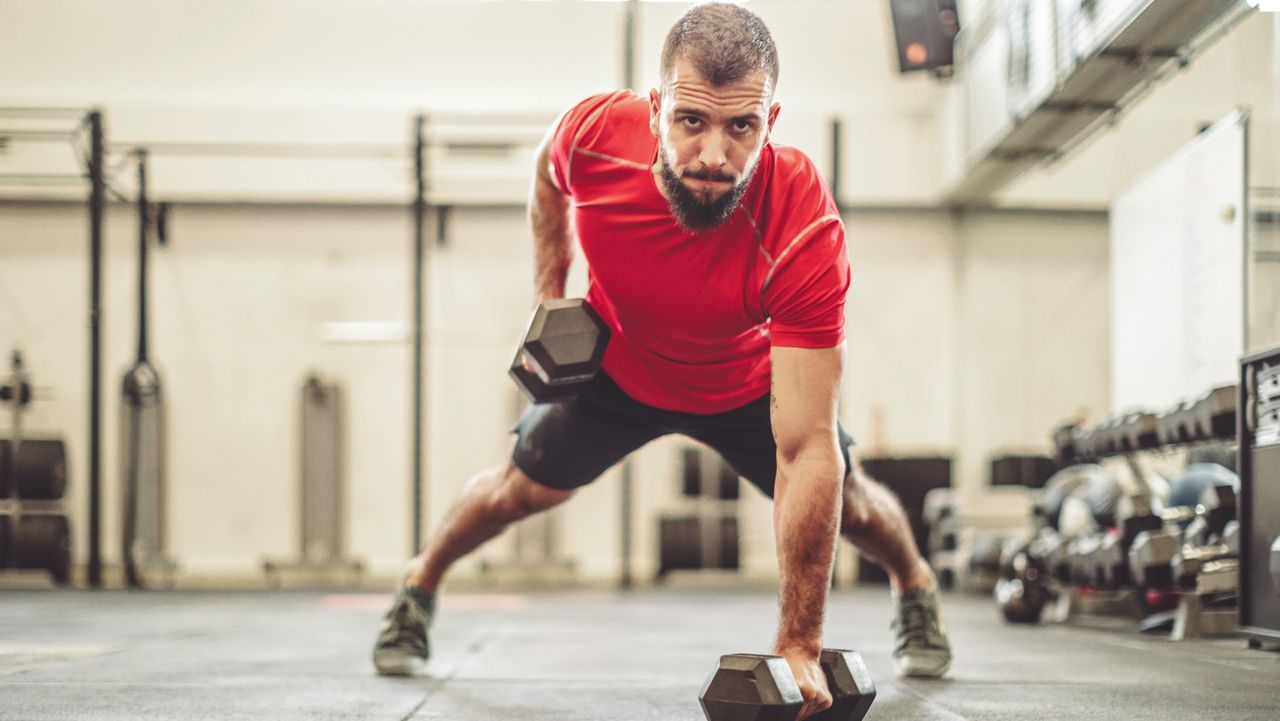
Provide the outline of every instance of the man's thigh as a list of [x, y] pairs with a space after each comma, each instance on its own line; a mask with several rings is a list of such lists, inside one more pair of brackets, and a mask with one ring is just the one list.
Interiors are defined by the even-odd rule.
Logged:
[[[766, 397], [738, 409], [709, 417], [696, 428], [685, 432], [691, 437], [709, 446], [723, 457], [727, 463], [768, 497], [773, 498], [777, 470], [776, 447], [770, 420], [768, 398]], [[852, 467], [850, 448], [855, 442], [842, 428], [838, 427], [839, 443], [846, 472]]]
[[529, 407], [513, 429], [517, 436], [512, 452], [512, 462], [532, 480], [550, 488], [569, 490], [589, 484], [625, 456], [662, 434], [662, 430], [645, 418], [645, 407], [624, 395], [602, 372], [588, 389], [572, 401], [554, 404], [536, 404]]

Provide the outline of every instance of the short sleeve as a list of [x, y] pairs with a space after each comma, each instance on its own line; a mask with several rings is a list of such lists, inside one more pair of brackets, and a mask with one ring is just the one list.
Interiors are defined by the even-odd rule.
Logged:
[[584, 137], [588, 135], [598, 121], [602, 111], [618, 93], [606, 93], [590, 97], [569, 109], [557, 120], [550, 144], [550, 160], [552, 168], [552, 177], [560, 191], [569, 195], [573, 195], [572, 176], [572, 162], [575, 148], [580, 146]]
[[767, 280], [762, 293], [762, 305], [770, 320], [770, 337], [772, 346], [808, 348], [826, 348], [838, 346], [844, 339], [844, 304], [850, 285], [851, 274], [845, 246], [844, 229], [838, 218], [829, 218], [806, 237], [799, 238], [784, 257], [780, 257]]

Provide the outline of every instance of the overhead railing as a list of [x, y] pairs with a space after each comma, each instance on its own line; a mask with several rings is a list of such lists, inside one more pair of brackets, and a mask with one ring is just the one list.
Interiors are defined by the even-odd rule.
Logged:
[[1062, 158], [1110, 122], [1167, 74], [1188, 64], [1201, 52], [1255, 10], [1242, 0], [1087, 0], [1014, 0], [989, 4], [989, 13], [961, 33], [956, 43], [961, 80], [963, 173], [946, 193], [946, 204], [957, 207], [989, 204], [991, 196], [1034, 165]]
[[[148, 114], [136, 108], [123, 110], [114, 124], [113, 142], [107, 149], [109, 166], [141, 146], [149, 149], [155, 188], [168, 201], [184, 203], [362, 203], [398, 206], [412, 190], [412, 153], [401, 137], [404, 113], [353, 113], [347, 116], [290, 116], [248, 112], [241, 116], [222, 114], [223, 126], [213, 126], [197, 112], [160, 110]], [[458, 112], [432, 111], [424, 148], [429, 201], [433, 207], [474, 206], [522, 206], [526, 201], [537, 146], [556, 116], [553, 112]], [[75, 138], [70, 131], [22, 115], [0, 117], [0, 200], [68, 200], [77, 198], [84, 171], [76, 154], [66, 152]]]

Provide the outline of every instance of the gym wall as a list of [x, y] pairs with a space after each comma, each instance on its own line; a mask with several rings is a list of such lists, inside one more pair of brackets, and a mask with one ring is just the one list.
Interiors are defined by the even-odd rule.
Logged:
[[[402, 209], [316, 206], [179, 206], [173, 214], [174, 243], [153, 255], [153, 350], [168, 390], [172, 547], [185, 572], [218, 576], [254, 575], [263, 557], [288, 557], [296, 550], [297, 388], [311, 370], [345, 385], [348, 396], [348, 548], [380, 574], [394, 572], [408, 548], [408, 350], [405, 344], [334, 344], [321, 341], [322, 325], [335, 321], [404, 319], [408, 305], [407, 218]], [[1105, 224], [1095, 215], [992, 214], [969, 217], [961, 227], [943, 212], [880, 211], [847, 214], [854, 282], [849, 304], [849, 357], [842, 417], [867, 451], [876, 438], [889, 453], [956, 453], [971, 460], [957, 480], [977, 491], [991, 446], [1044, 448], [1046, 427], [1090, 397], [1106, 408], [1104, 376], [1056, 371], [1059, 381], [1046, 387], [1041, 378], [1058, 361], [1106, 369]], [[521, 212], [458, 211], [451, 244], [431, 254], [427, 469], [427, 524], [434, 525], [469, 474], [504, 457], [515, 392], [504, 371], [527, 314], [530, 261]], [[0, 268], [0, 346], [22, 345], [39, 383], [53, 388], [55, 398], [32, 406], [31, 431], [62, 429], [69, 437], [73, 480], [69, 506], [79, 515], [85, 507], [86, 385], [83, 304], [87, 291], [81, 209], [64, 204], [6, 204], [0, 218], [5, 261]], [[120, 206], [111, 215], [105, 305], [104, 548], [112, 560], [118, 546], [118, 378], [132, 358], [135, 268], [131, 212]], [[560, 510], [561, 545], [586, 577], [609, 578], [617, 572], [617, 472]], [[656, 567], [652, 517], [676, 503], [674, 444], [661, 443], [641, 454], [636, 466], [636, 571], [643, 577]], [[748, 574], [767, 575], [774, 569], [770, 506], [750, 491], [743, 519], [743, 565]], [[510, 551], [510, 537], [464, 563], [457, 576], [475, 574], [482, 559], [500, 563]], [[1050, 270], [1070, 282], [1043, 282]], [[1061, 319], [1048, 324], [1037, 321], [1043, 312]]]
[[[0, 69], [4, 100], [106, 104], [111, 135], [118, 140], [273, 140], [405, 142], [411, 110], [522, 111], [556, 114], [590, 94], [619, 88], [623, 77], [624, 4], [575, 0], [478, 2], [386, 0], [276, 0], [267, 3], [239, 0], [210, 5], [141, 0], [111, 7], [88, 0], [55, 0], [21, 6], [19, 21], [0, 26], [0, 49], [13, 60]], [[942, 90], [927, 77], [903, 79], [886, 71], [894, 52], [887, 3], [816, 0], [756, 0], [751, 7], [766, 19], [783, 53], [778, 99], [784, 106], [777, 139], [805, 148], [825, 170], [829, 165], [829, 121], [836, 114], [846, 119], [844, 183], [848, 199], [881, 204], [927, 204], [939, 195], [932, 107]], [[661, 40], [687, 4], [643, 3], [637, 25], [635, 80], [643, 93], [655, 84]], [[247, 163], [240, 172], [251, 188], [265, 168]], [[368, 187], [354, 183], [345, 189], [352, 200], [368, 198]], [[332, 170], [323, 187], [342, 189], [341, 169]]]
[[[886, 3], [756, 0], [750, 5], [767, 19], [784, 53], [778, 140], [801, 146], [826, 169], [831, 115], [846, 120], [842, 184], [853, 272], [843, 419], [867, 451], [953, 454], [961, 490], [981, 496], [989, 455], [1004, 450], [1046, 451], [1050, 427], [1067, 416], [1101, 414], [1109, 408], [1106, 208], [1111, 189], [1187, 140], [1201, 107], [1274, 102], [1272, 19], [1254, 17], [1073, 158], [1011, 186], [1001, 200], [1039, 210], [953, 213], [938, 208], [949, 90], [925, 77], [903, 79], [888, 70], [893, 59]], [[197, 574], [255, 577], [262, 559], [296, 551], [297, 388], [312, 369], [341, 382], [348, 388], [349, 551], [379, 573], [395, 573], [408, 548], [408, 346], [322, 343], [321, 324], [344, 320], [404, 320], [408, 314], [409, 214], [336, 179], [349, 202], [327, 204], [181, 203], [174, 210], [171, 246], [153, 253], [154, 354], [169, 390], [172, 547], [184, 570]], [[0, 80], [5, 102], [103, 103], [115, 138], [143, 140], [161, 128], [176, 138], [261, 140], [262, 124], [322, 143], [327, 137], [404, 144], [409, 112], [422, 108], [557, 110], [587, 94], [619, 85], [622, 6], [585, 2], [422, 3], [401, 0], [193, 4], [56, 0], [21, 5], [19, 22], [0, 24]], [[508, 208], [455, 211], [446, 247], [431, 250], [426, 523], [432, 528], [469, 474], [503, 457], [515, 393], [504, 371], [528, 311], [531, 261], [522, 211]], [[0, 350], [22, 344], [38, 383], [53, 387], [56, 399], [33, 405], [29, 427], [67, 433], [72, 477], [71, 509], [82, 519], [86, 500], [85, 210], [78, 204], [0, 202]], [[132, 209], [114, 206], [108, 231], [104, 429], [104, 551], [113, 563], [119, 543], [116, 383], [133, 356], [135, 230]], [[610, 579], [618, 571], [616, 470], [561, 511], [561, 541], [587, 578]], [[636, 459], [636, 573], [642, 578], [657, 568], [653, 516], [676, 499], [672, 444], [657, 444]], [[746, 573], [767, 576], [774, 566], [769, 506], [749, 492], [743, 520]], [[661, 38], [684, 5], [643, 5], [637, 67], [640, 87], [651, 85]], [[462, 564], [456, 577], [475, 577], [481, 560], [508, 557], [509, 536]], [[86, 555], [82, 520], [75, 536], [79, 560]]]

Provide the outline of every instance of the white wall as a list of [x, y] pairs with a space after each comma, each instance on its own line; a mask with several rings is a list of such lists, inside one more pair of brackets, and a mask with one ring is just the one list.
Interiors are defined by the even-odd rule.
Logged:
[[[589, 94], [621, 86], [625, 5], [577, 0], [465, 2], [432, 0], [233, 0], [214, 4], [149, 0], [105, 4], [87, 0], [53, 0], [37, 3], [0, 0], [6, 22], [0, 25], [0, 104], [97, 104], [105, 108], [110, 137], [118, 142], [202, 141], [406, 144], [412, 112], [526, 112], [550, 117]], [[806, 148], [824, 169], [830, 167], [829, 121], [835, 115], [845, 118], [844, 196], [852, 203], [927, 203], [937, 196], [934, 107], [940, 87], [927, 77], [898, 77], [887, 3], [837, 0], [757, 0], [750, 5], [769, 22], [781, 55], [779, 140]], [[406, 160], [300, 164], [158, 159], [155, 192], [181, 198], [240, 199], [257, 195], [278, 199], [400, 200], [409, 190]], [[637, 26], [637, 82], [642, 91], [655, 85], [660, 45], [672, 22], [689, 7], [686, 3], [643, 3]]]
[[[349, 394], [349, 548], [380, 573], [394, 573], [409, 548], [409, 348], [404, 345], [330, 345], [319, 341], [320, 324], [338, 320], [405, 320], [409, 314], [409, 218], [402, 206], [408, 178], [404, 154], [381, 161], [311, 165], [284, 173], [282, 161], [262, 160], [224, 168], [156, 164], [154, 190], [161, 199], [178, 184], [208, 184], [204, 196], [259, 203], [178, 204], [173, 219], [173, 245], [154, 254], [155, 354], [169, 390], [174, 555], [190, 573], [254, 575], [261, 559], [294, 551], [298, 385], [313, 368], [345, 383]], [[550, 112], [621, 81], [622, 5], [567, 0], [472, 2], [369, 0], [96, 3], [90, 0], [0, 1], [0, 104], [102, 104], [115, 140], [406, 144], [409, 116], [419, 109]], [[863, 210], [846, 213], [853, 269], [843, 419], [867, 453], [957, 453], [959, 484], [978, 489], [989, 453], [1012, 447], [1046, 449], [1048, 429], [1068, 414], [1106, 407], [1106, 228], [1103, 216], [993, 213], [958, 217], [935, 210]], [[925, 76], [898, 77], [886, 2], [859, 0], [754, 0], [779, 41], [782, 64], [778, 140], [798, 145], [828, 168], [830, 117], [845, 118], [844, 201], [865, 206], [928, 205], [939, 197], [939, 84]], [[522, 211], [512, 208], [462, 209], [454, 215], [449, 246], [431, 251], [426, 518], [432, 528], [470, 473], [505, 456], [514, 392], [504, 370], [528, 310], [530, 263]], [[78, 558], [84, 560], [87, 354], [84, 310], [87, 278], [83, 208], [57, 203], [0, 203], [0, 350], [21, 343], [39, 383], [53, 387], [56, 399], [34, 405], [32, 426], [69, 436]], [[133, 227], [130, 209], [112, 209], [106, 278], [105, 553], [114, 561], [118, 544], [116, 385], [133, 351]], [[616, 472], [587, 490], [560, 514], [561, 544], [589, 578], [617, 573]], [[656, 567], [655, 513], [676, 507], [672, 441], [649, 448], [637, 458], [637, 572], [643, 577]], [[641, 88], [653, 84], [660, 40], [684, 4], [645, 4], [640, 8], [638, 74]], [[748, 492], [743, 565], [754, 575], [774, 568], [769, 505]], [[511, 548], [507, 537], [465, 562], [458, 574], [475, 577], [481, 557], [501, 561]], [[306, 203], [261, 204], [281, 196]]]
[[955, 343], [960, 329], [953, 322], [952, 311], [957, 290], [953, 220], [945, 211], [913, 213], [885, 212], [846, 213], [846, 224], [852, 271], [852, 283], [847, 309], [848, 354], [843, 410], [849, 432], [860, 442], [862, 451], [925, 454], [949, 452], [955, 441], [954, 417], [949, 413], [956, 388]]
[[953, 315], [957, 329], [957, 388], [952, 409], [956, 420], [957, 484], [966, 493], [978, 493], [987, 476], [989, 458], [998, 452], [1049, 451], [1048, 435], [1052, 427], [1072, 417], [1097, 418], [1109, 412], [1109, 257], [1105, 220], [1096, 215], [1032, 213], [1028, 214], [975, 214], [959, 219], [956, 234], [957, 293]]
[[[349, 549], [379, 573], [393, 573], [409, 549], [409, 350], [406, 344], [336, 345], [320, 341], [321, 324], [332, 321], [408, 319], [409, 218], [403, 209], [320, 206], [182, 206], [174, 209], [172, 245], [153, 254], [154, 357], [168, 387], [173, 551], [186, 573], [254, 576], [263, 557], [286, 557], [295, 552], [298, 387], [312, 369], [343, 383], [349, 395]], [[1101, 215], [985, 214], [955, 218], [944, 212], [852, 212], [846, 216], [854, 278], [848, 309], [848, 363], [842, 418], [865, 454], [955, 453], [959, 486], [976, 491], [985, 482], [987, 457], [1007, 449], [1047, 450], [1047, 431], [1065, 416], [1106, 409], [1106, 227]], [[448, 246], [431, 250], [426, 521], [433, 528], [470, 473], [505, 458], [516, 392], [504, 372], [527, 314], [531, 284], [525, 220], [517, 210], [461, 210], [454, 217]], [[38, 384], [51, 387], [55, 399], [34, 404], [30, 430], [66, 434], [72, 463], [71, 497], [79, 559], [86, 553], [87, 374], [85, 225], [83, 208], [61, 204], [0, 204], [0, 349], [22, 346]], [[118, 548], [118, 382], [134, 354], [134, 222], [128, 208], [115, 207], [110, 220], [105, 285], [104, 546], [109, 562]], [[581, 493], [560, 515], [561, 545], [587, 578], [611, 579], [618, 571], [617, 472]], [[645, 449], [636, 464], [636, 571], [643, 579], [656, 568], [655, 514], [677, 508], [674, 440]], [[744, 513], [744, 566], [753, 576], [773, 572], [770, 506], [751, 491]], [[501, 562], [511, 551], [508, 537], [461, 565], [459, 576], [474, 576], [481, 558]], [[577, 267], [573, 287], [582, 288], [583, 268]]]

